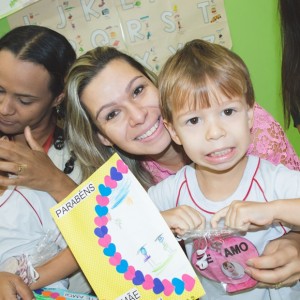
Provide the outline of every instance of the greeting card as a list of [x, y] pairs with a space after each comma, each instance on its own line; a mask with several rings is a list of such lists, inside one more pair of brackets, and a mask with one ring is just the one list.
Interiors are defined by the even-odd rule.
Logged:
[[51, 213], [80, 266], [85, 274], [98, 298], [104, 300], [145, 299], [149, 300], [176, 299], [196, 299], [204, 295], [204, 291], [193, 268], [164, 220], [144, 189], [118, 155], [114, 154], [109, 160], [61, 202], [51, 209]]

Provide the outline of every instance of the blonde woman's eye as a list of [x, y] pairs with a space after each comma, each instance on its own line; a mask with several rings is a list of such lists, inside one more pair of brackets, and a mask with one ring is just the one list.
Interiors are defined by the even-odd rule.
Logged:
[[114, 112], [109, 112], [111, 113], [107, 114], [106, 119], [106, 121], [108, 121], [116, 117], [118, 114], [116, 111], [112, 111]]
[[134, 98], [137, 96], [143, 91], [144, 87], [145, 86], [140, 86], [136, 88], [133, 93]]

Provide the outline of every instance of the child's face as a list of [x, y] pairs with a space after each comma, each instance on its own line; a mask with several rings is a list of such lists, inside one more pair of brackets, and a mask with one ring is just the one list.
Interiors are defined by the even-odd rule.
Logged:
[[232, 263], [227, 263], [226, 267], [224, 264], [224, 267], [227, 271], [232, 272], [236, 271], [235, 270], [235, 269]]
[[200, 108], [192, 109], [188, 103], [179, 111], [173, 113], [173, 124], [166, 124], [173, 139], [177, 144], [181, 144], [189, 157], [196, 165], [196, 169], [204, 169], [214, 171], [226, 171], [237, 165], [244, 156], [250, 143], [250, 131], [253, 121], [253, 109], [248, 106], [244, 98], [229, 99], [223, 95], [219, 101], [211, 101], [211, 107], [207, 108]]

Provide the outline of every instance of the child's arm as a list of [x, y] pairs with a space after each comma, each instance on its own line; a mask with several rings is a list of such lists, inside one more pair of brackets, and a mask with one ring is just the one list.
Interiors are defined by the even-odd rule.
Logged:
[[36, 289], [41, 288], [48, 285], [58, 281], [71, 275], [79, 269], [79, 267], [72, 253], [69, 248], [66, 248], [42, 266], [37, 267], [36, 269], [40, 276], [38, 280], [34, 283], [29, 286], [32, 290]]
[[204, 229], [205, 225], [205, 219], [198, 211], [191, 207], [186, 205], [182, 205], [172, 209], [161, 211], [161, 214], [174, 234], [179, 235], [183, 235], [186, 231], [196, 229]]
[[225, 225], [229, 227], [241, 230], [246, 231], [250, 228], [269, 225], [275, 221], [279, 221], [288, 223], [293, 225], [300, 226], [300, 220], [299, 216], [300, 208], [300, 199], [290, 199], [286, 200], [275, 200], [270, 202], [264, 203], [253, 202], [247, 201], [234, 201], [228, 206], [218, 212], [212, 217], [211, 222], [212, 226], [216, 227], [221, 218], [225, 218]]

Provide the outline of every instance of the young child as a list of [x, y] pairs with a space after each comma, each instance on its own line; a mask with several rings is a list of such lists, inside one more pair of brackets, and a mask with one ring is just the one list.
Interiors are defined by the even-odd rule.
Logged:
[[[182, 146], [193, 163], [184, 167], [174, 175], [149, 189], [149, 195], [163, 214], [171, 229], [178, 234], [188, 230], [206, 226], [204, 222], [209, 223], [214, 214], [236, 200], [266, 202], [278, 199], [291, 199], [300, 197], [300, 173], [288, 169], [282, 165], [275, 166], [255, 156], [245, 156], [250, 142], [250, 131], [253, 121], [254, 93], [248, 70], [241, 58], [224, 47], [201, 40], [192, 40], [168, 59], [159, 77], [159, 85], [162, 114], [166, 125], [174, 142]], [[203, 275], [200, 279], [207, 294], [203, 299], [241, 299], [245, 300], [288, 299], [300, 299], [300, 290], [299, 285], [277, 289], [273, 288], [255, 288], [251, 278], [227, 281], [231, 289], [224, 288], [225, 276], [222, 271], [222, 264], [230, 258], [245, 267], [245, 261], [252, 256], [261, 254], [268, 242], [281, 236], [290, 228], [277, 224], [255, 231], [246, 233], [243, 237], [235, 236], [221, 242], [221, 248], [214, 249], [215, 240], [197, 252], [193, 247], [193, 241], [185, 240], [187, 253], [195, 268]], [[205, 264], [198, 264], [197, 255], [204, 255], [207, 259]], [[214, 272], [214, 268], [220, 269]]]

